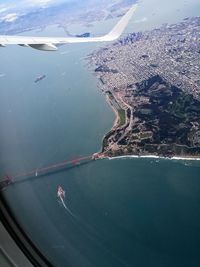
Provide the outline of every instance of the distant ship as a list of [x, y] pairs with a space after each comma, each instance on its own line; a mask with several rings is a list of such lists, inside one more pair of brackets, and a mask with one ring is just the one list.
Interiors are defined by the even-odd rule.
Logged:
[[58, 186], [57, 192], [57, 196], [60, 200], [65, 209], [68, 210], [68, 211], [73, 217], [73, 214], [67, 207], [64, 201], [65, 197], [65, 192], [61, 186]]
[[60, 185], [59, 187], [58, 185], [57, 193], [57, 197], [60, 198], [64, 199], [65, 197], [65, 192]]
[[36, 83], [44, 79], [45, 77], [46, 79], [46, 75], [41, 75], [43, 76], [38, 76], [35, 80], [34, 82]]

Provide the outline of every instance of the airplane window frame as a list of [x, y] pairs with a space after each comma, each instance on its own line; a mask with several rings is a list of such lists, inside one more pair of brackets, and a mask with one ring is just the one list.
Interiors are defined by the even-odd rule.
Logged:
[[13, 214], [5, 199], [0, 192], [0, 220], [1, 222], [16, 244], [25, 256], [33, 265], [33, 266], [44, 267], [52, 267], [54, 266], [41, 252], [31, 240], [19, 224]]

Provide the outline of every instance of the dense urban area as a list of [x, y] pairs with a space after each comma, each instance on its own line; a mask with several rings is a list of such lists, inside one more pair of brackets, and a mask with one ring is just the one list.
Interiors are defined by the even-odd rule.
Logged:
[[99, 78], [102, 91], [106, 94], [107, 99], [116, 114], [116, 120], [111, 131], [104, 136], [102, 149], [104, 155], [113, 156], [126, 154], [137, 155], [152, 155], [170, 157], [175, 156], [196, 157], [200, 156], [200, 79], [199, 75], [200, 65], [200, 17], [194, 17], [192, 18], [186, 18], [178, 24], [165, 24], [160, 27], [150, 31], [133, 33], [111, 45], [94, 52], [89, 58], [91, 64], [95, 66], [95, 74]]

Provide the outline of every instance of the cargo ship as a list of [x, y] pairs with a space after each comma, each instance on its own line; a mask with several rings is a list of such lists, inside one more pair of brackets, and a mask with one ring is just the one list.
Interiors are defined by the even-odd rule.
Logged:
[[34, 82], [36, 83], [44, 79], [45, 77], [46, 79], [46, 75], [42, 75], [40, 76], [39, 76], [36, 78]]

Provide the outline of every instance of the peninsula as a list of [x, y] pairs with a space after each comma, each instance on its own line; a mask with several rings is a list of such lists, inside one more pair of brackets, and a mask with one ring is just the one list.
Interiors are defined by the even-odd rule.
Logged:
[[178, 24], [169, 25], [165, 24], [158, 28], [151, 31], [143, 32], [133, 33], [109, 46], [100, 49], [89, 56], [90, 63], [94, 66], [95, 74], [99, 79], [101, 89], [106, 95], [107, 100], [116, 113], [116, 120], [112, 128], [103, 138], [102, 151], [104, 155], [110, 157], [128, 155], [146, 156], [151, 155], [165, 157], [196, 157], [200, 158], [200, 80], [199, 76], [200, 64], [200, 49], [199, 45], [200, 31], [200, 17], [186, 18]]

